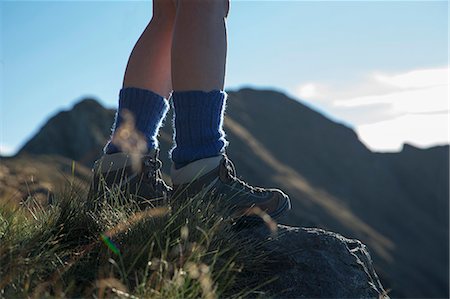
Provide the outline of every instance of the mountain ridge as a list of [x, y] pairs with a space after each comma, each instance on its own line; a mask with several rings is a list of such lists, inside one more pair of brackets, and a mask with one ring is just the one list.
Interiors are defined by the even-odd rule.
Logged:
[[[448, 295], [448, 260], [444, 252], [448, 247], [448, 227], [442, 227], [448, 217], [448, 170], [441, 165], [448, 165], [448, 145], [421, 149], [405, 144], [401, 152], [389, 153], [373, 152], [364, 145], [352, 129], [343, 124], [332, 121], [313, 109], [277, 91], [245, 88], [238, 91], [229, 91], [225, 122], [225, 130], [230, 143], [228, 154], [236, 162], [238, 172], [252, 184], [279, 187], [287, 191], [293, 199], [293, 212], [285, 219], [289, 224], [321, 227], [363, 240], [372, 249], [376, 268], [387, 288], [393, 288], [394, 296], [405, 296], [440, 297]], [[110, 129], [115, 113], [113, 109], [106, 109], [92, 99], [79, 103], [69, 110], [56, 115], [32, 138], [26, 143], [19, 153], [60, 155], [88, 166], [101, 154], [101, 150], [110, 133]], [[173, 116], [170, 112], [160, 133], [160, 146], [163, 153], [170, 149], [172, 132], [170, 121]], [[163, 154], [164, 172], [168, 174], [169, 164], [168, 156]], [[415, 221], [409, 221], [399, 215], [407, 215]], [[434, 243], [440, 246], [425, 246]]]

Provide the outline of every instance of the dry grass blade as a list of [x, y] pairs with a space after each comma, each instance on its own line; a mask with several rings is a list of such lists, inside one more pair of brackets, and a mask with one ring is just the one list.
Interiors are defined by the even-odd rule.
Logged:
[[260, 217], [264, 222], [271, 232], [272, 234], [276, 234], [278, 230], [277, 223], [272, 217], [264, 211], [260, 209], [261, 208], [255, 206], [246, 211], [244, 215], [247, 216], [255, 215]]
[[115, 132], [113, 136], [112, 143], [118, 147], [121, 151], [130, 155], [131, 157], [132, 167], [135, 172], [140, 172], [141, 168], [141, 161], [140, 157], [146, 153], [148, 149], [146, 139], [144, 135], [136, 129], [135, 124], [135, 120], [133, 115], [129, 110], [123, 109], [121, 113], [123, 121], [120, 127], [116, 128]]
[[118, 234], [123, 232], [128, 229], [128, 228], [145, 219], [153, 217], [162, 217], [166, 215], [169, 211], [170, 209], [167, 207], [158, 207], [156, 208], [149, 209], [139, 212], [137, 212], [130, 217], [124, 221], [120, 223], [113, 228], [104, 233], [104, 235], [108, 236], [110, 238]]

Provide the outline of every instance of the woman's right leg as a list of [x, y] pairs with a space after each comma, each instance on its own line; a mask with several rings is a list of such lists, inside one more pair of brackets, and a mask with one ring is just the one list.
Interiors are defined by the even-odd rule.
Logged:
[[[172, 89], [171, 84], [171, 55], [172, 35], [175, 18], [175, 7], [173, 2], [169, 0], [153, 0], [153, 17], [137, 42], [129, 58], [124, 78], [123, 87], [120, 92], [118, 110], [111, 139], [105, 147], [105, 153], [94, 167], [94, 175], [89, 193], [89, 198], [94, 199], [107, 197], [110, 191], [118, 187], [124, 192], [129, 192], [143, 207], [152, 206], [154, 200], [168, 197], [170, 189], [163, 181], [158, 170], [160, 165], [155, 149], [158, 147], [157, 136], [160, 125], [168, 109], [167, 99]], [[134, 122], [130, 120], [129, 114], [133, 117]]]
[[[111, 139], [104, 151], [109, 154], [121, 151], [126, 152], [141, 152], [150, 151], [158, 147], [157, 136], [162, 121], [168, 109], [168, 103], [164, 98], [168, 98], [172, 90], [171, 75], [171, 56], [172, 38], [176, 12], [174, 3], [169, 0], [153, 0], [153, 15], [151, 20], [140, 37], [130, 55], [124, 77], [123, 88], [120, 92], [118, 112], [114, 126], [114, 131]], [[127, 124], [125, 111], [130, 112], [133, 117], [135, 129], [131, 130]], [[142, 134], [145, 140], [136, 136]], [[131, 145], [138, 148], [128, 147]], [[141, 133], [136, 135], [134, 132]]]
[[137, 42], [129, 58], [128, 64], [125, 72], [123, 86], [126, 87], [136, 87], [153, 91], [162, 96], [168, 98], [172, 90], [171, 73], [171, 56], [172, 40], [176, 9], [174, 3], [170, 0], [153, 0], [153, 14], [152, 19]]

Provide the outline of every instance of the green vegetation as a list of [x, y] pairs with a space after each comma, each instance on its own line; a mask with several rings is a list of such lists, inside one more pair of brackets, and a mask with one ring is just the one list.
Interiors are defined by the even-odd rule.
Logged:
[[194, 198], [184, 202], [174, 200], [162, 206], [151, 209], [140, 210], [136, 202], [120, 194], [115, 194], [113, 202], [103, 203], [94, 210], [89, 203], [83, 190], [68, 184], [68, 191], [55, 196], [51, 206], [43, 206], [31, 198], [23, 205], [19, 207], [5, 203], [0, 203], [0, 297], [11, 298], [72, 298], [77, 297], [100, 298], [110, 297], [119, 298], [219, 298], [226, 297], [237, 298], [263, 295], [260, 289], [272, 279], [268, 276], [266, 282], [256, 281], [253, 271], [267, 271], [268, 253], [263, 251], [261, 242], [241, 237], [236, 228], [236, 223], [223, 217], [223, 211], [213, 201], [200, 198]]

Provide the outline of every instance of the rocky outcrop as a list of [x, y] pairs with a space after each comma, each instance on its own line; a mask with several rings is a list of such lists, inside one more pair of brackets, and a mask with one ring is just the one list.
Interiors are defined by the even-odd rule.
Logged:
[[[270, 272], [277, 277], [275, 281], [267, 285], [266, 290], [271, 298], [388, 298], [385, 291], [378, 278], [373, 266], [371, 258], [366, 246], [356, 239], [348, 239], [338, 234], [315, 228], [304, 228], [279, 225], [277, 235], [271, 237], [265, 227], [244, 230], [241, 235], [262, 241], [263, 250], [269, 251]], [[262, 282], [267, 278], [267, 273], [255, 273]]]

